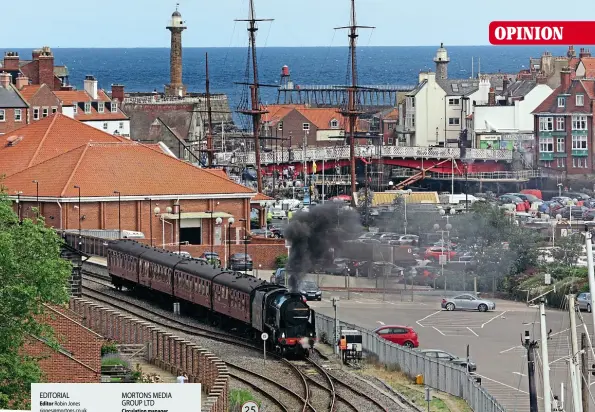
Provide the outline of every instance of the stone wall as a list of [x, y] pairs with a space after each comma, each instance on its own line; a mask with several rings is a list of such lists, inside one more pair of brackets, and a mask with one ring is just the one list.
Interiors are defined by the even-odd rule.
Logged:
[[87, 327], [107, 338], [122, 344], [148, 344], [148, 360], [160, 368], [177, 375], [186, 372], [190, 383], [201, 383], [203, 391], [208, 394], [207, 399], [202, 402], [203, 410], [213, 412], [228, 412], [228, 388], [229, 376], [227, 367], [223, 361], [207, 350], [193, 343], [177, 337], [164, 331], [150, 323], [130, 317], [80, 298], [71, 298], [69, 306], [71, 310], [82, 316], [83, 324]]

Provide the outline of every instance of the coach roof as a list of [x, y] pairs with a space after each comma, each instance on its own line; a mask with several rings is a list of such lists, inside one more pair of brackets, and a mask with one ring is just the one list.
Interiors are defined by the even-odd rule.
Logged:
[[138, 257], [144, 253], [153, 249], [150, 247], [132, 240], [119, 240], [110, 242], [108, 249], [128, 254], [132, 256]]
[[240, 272], [225, 272], [219, 276], [214, 279], [214, 283], [222, 285], [228, 287], [232, 289], [241, 291], [249, 294], [255, 289], [267, 283], [266, 281], [257, 278], [253, 276], [249, 276]]
[[151, 262], [166, 266], [173, 269], [176, 265], [182, 261], [187, 260], [187, 258], [184, 258], [179, 255], [172, 253], [168, 251], [163, 251], [159, 249], [153, 248], [142, 255], [141, 259]]
[[218, 268], [213, 268], [212, 264], [194, 259], [189, 259], [179, 263], [176, 269], [185, 273], [196, 276], [202, 279], [211, 280], [218, 275], [222, 273], [222, 269]]

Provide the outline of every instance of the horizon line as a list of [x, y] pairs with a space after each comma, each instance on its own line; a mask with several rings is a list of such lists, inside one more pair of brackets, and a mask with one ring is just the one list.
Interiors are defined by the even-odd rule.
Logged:
[[[169, 49], [169, 46], [131, 46], [127, 47], [109, 46], [69, 46], [65, 47], [59, 46], [50, 46], [51, 49]], [[458, 45], [447, 45], [446, 48], [455, 47], [495, 47], [504, 48], [513, 47], [517, 48], [540, 47], [553, 47], [566, 48], [569, 46], [563, 45], [494, 45], [490, 44]], [[440, 47], [437, 45], [385, 45], [363, 46], [357, 46], [357, 48], [381, 48], [385, 47], [398, 48], [409, 48], [413, 47], [428, 48]], [[320, 46], [257, 46], [257, 48], [266, 48], [270, 49], [277, 48], [322, 48], [326, 49], [333, 48], [348, 48], [348, 45], [340, 46]], [[183, 46], [183, 49], [245, 49], [245, 46]], [[25, 49], [35, 50], [40, 48], [39, 46], [31, 47], [20, 46], [16, 47], [0, 47], [0, 50]]]

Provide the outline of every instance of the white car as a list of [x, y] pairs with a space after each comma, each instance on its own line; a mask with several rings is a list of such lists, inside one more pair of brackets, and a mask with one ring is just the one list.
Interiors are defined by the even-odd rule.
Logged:
[[281, 209], [271, 209], [270, 212], [272, 216], [272, 218], [277, 219], [283, 219], [287, 217], [285, 211]]
[[183, 251], [174, 251], [171, 253], [180, 255], [181, 257], [188, 258], [192, 258], [191, 254], [189, 252]]

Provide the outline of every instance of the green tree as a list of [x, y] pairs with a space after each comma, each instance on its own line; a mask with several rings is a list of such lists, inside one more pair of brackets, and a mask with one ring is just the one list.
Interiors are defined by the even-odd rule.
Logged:
[[363, 188], [358, 191], [357, 196], [358, 204], [357, 209], [362, 217], [362, 222], [364, 227], [369, 227], [372, 219], [371, 220], [370, 214], [373, 203], [374, 193], [369, 187], [367, 191]]
[[22, 347], [33, 335], [53, 344], [52, 330], [39, 322], [45, 304], [64, 304], [68, 299], [67, 283], [71, 272], [71, 263], [60, 258], [61, 239], [53, 229], [46, 228], [42, 218], [37, 221], [25, 219], [20, 223], [4, 191], [0, 189], [0, 285], [0, 364], [0, 409], [24, 408], [30, 399], [30, 384], [42, 381], [43, 376], [36, 359], [24, 354]]
[[551, 251], [551, 257], [557, 262], [566, 266], [574, 266], [582, 253], [583, 242], [583, 238], [581, 234], [574, 234], [570, 236], [564, 236], [556, 239], [555, 246]]

